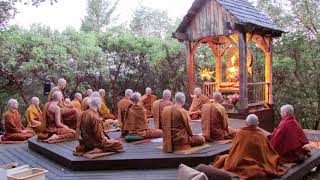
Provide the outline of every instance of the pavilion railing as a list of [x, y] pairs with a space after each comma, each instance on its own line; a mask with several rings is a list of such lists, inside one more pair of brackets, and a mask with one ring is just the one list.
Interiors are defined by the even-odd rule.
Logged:
[[216, 83], [214, 82], [205, 82], [207, 83], [203, 83], [203, 85], [202, 90], [204, 94], [210, 98], [212, 98], [213, 91], [214, 92], [216, 91], [215, 87], [216, 89]]
[[248, 83], [248, 101], [249, 105], [252, 105], [265, 104], [266, 100], [266, 93], [269, 89], [270, 85], [270, 83], [260, 82], [256, 83]]

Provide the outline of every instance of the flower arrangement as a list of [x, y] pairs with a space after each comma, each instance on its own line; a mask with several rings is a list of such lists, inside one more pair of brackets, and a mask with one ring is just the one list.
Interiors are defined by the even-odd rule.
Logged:
[[202, 80], [207, 81], [211, 81], [214, 77], [214, 71], [210, 71], [209, 68], [204, 68], [200, 70], [200, 76]]
[[236, 94], [230, 95], [228, 97], [233, 106], [233, 111], [236, 111], [236, 105], [239, 101], [240, 97], [239, 94], [235, 93]]

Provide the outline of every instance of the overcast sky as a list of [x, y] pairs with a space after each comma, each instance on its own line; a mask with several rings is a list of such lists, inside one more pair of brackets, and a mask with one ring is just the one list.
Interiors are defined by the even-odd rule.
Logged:
[[[42, 23], [47, 25], [55, 29], [62, 30], [69, 26], [79, 28], [81, 24], [81, 19], [83, 19], [86, 14], [87, 0], [58, 0], [58, 2], [51, 6], [50, 3], [45, 3], [41, 4], [39, 8], [29, 5], [18, 4], [17, 8], [19, 12], [16, 16], [14, 20], [11, 21], [11, 24], [17, 24], [24, 27], [28, 27], [34, 23]], [[193, 0], [120, 0], [119, 4], [115, 13], [119, 17], [117, 23], [122, 23], [130, 21], [134, 9], [141, 5], [153, 8], [155, 9], [166, 10], [171, 18], [174, 19], [178, 17], [182, 17], [186, 14], [187, 10], [191, 7]]]

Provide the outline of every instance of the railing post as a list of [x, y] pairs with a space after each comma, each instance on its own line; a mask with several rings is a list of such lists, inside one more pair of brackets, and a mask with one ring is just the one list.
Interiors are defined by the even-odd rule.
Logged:
[[247, 50], [246, 37], [246, 33], [242, 32], [238, 32], [239, 50], [239, 56], [240, 80], [240, 89], [239, 110], [242, 111], [246, 111], [248, 108], [248, 86], [247, 88], [248, 81], [247, 62]]

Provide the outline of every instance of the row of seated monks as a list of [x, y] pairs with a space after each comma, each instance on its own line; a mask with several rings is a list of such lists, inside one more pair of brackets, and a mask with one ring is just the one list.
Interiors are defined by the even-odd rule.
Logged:
[[[158, 100], [151, 93], [151, 89], [147, 88], [144, 96], [137, 92], [133, 93], [131, 89], [125, 90], [125, 97], [118, 102], [118, 120], [110, 120], [110, 123], [117, 123], [121, 129], [121, 136], [139, 136], [145, 138], [163, 138], [163, 151], [170, 153], [176, 151], [188, 149], [195, 146], [200, 146], [207, 142], [234, 138], [228, 155], [221, 156], [212, 163], [213, 167], [221, 168], [234, 173], [244, 178], [259, 177], [267, 175], [281, 175], [287, 171], [281, 166], [285, 163], [300, 162], [311, 155], [309, 151], [303, 147], [309, 142], [294, 115], [294, 108], [290, 105], [286, 105], [280, 108], [282, 118], [281, 122], [270, 136], [266, 137], [263, 131], [258, 127], [259, 123], [258, 117], [252, 114], [247, 117], [246, 122], [247, 126], [236, 131], [230, 128], [226, 111], [222, 105], [223, 99], [221, 92], [214, 92], [213, 97], [213, 102], [208, 101], [199, 88], [195, 89], [192, 105], [189, 111], [184, 109], [186, 98], [184, 93], [180, 92], [175, 93], [174, 102], [171, 102], [171, 90], [164, 90], [162, 98]], [[63, 79], [59, 79], [58, 86], [52, 89], [42, 112], [40, 111], [38, 98], [32, 98], [31, 103], [27, 111], [28, 126], [33, 127], [32, 131], [24, 128], [21, 121], [21, 116], [17, 109], [19, 103], [14, 99], [10, 99], [8, 103], [9, 110], [4, 114], [5, 126], [5, 133], [1, 140], [23, 141], [37, 134], [39, 140], [49, 143], [74, 138], [79, 139], [79, 144], [75, 149], [75, 155], [81, 155], [89, 151], [96, 150], [100, 152], [120, 152], [124, 151], [123, 145], [120, 141], [109, 138], [104, 126], [105, 120], [114, 118], [104, 100], [105, 91], [93, 92], [88, 89], [86, 98], [82, 99], [81, 94], [76, 94], [74, 101], [66, 102], [62, 94], [67, 82]], [[201, 117], [202, 134], [194, 134], [191, 127], [191, 119], [195, 116]], [[154, 128], [150, 128], [148, 117], [154, 117]]]

